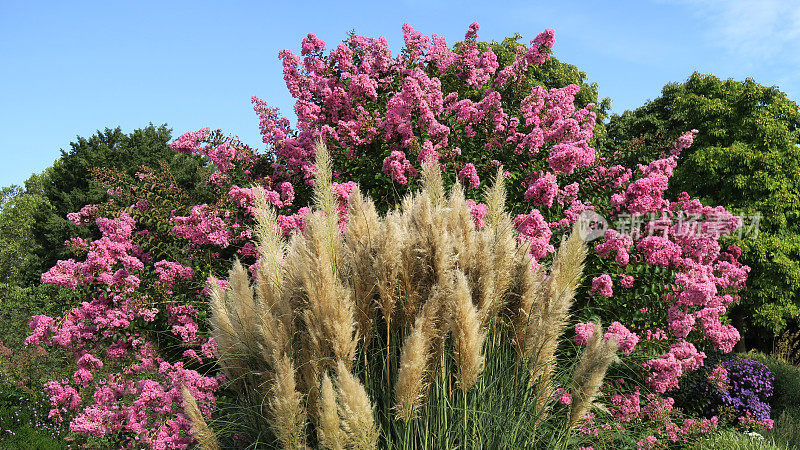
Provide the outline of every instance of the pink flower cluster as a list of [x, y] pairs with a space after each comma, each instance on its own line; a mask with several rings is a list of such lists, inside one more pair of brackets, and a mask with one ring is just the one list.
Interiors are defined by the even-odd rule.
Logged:
[[615, 419], [624, 422], [629, 422], [641, 417], [640, 391], [638, 387], [631, 392], [624, 394], [613, 394], [610, 399], [612, 407], [609, 409]]
[[633, 244], [633, 240], [630, 235], [620, 233], [616, 230], [610, 229], [605, 232], [604, 241], [595, 245], [595, 249], [598, 255], [604, 258], [609, 258], [614, 251], [616, 263], [623, 268], [628, 265], [630, 259], [629, 250]]
[[[618, 342], [619, 346], [619, 351], [624, 355], [630, 355], [634, 350], [636, 345], [639, 341], [639, 336], [627, 329], [624, 325], [619, 322], [615, 321], [608, 328], [603, 337], [606, 341], [612, 339]], [[591, 322], [575, 324], [575, 334], [573, 341], [579, 345], [587, 345], [595, 330], [595, 324]]]
[[599, 295], [605, 297], [611, 297], [613, 294], [611, 277], [607, 274], [604, 274], [598, 277], [593, 277], [592, 282], [591, 292], [596, 295]]
[[201, 150], [202, 142], [210, 135], [210, 128], [206, 127], [193, 132], [186, 133], [170, 144], [171, 148], [183, 154], [192, 154], [199, 153]]
[[405, 152], [397, 150], [399, 151], [392, 151], [390, 155], [383, 160], [383, 172], [390, 176], [394, 181], [404, 185], [408, 183], [408, 176], [415, 177], [418, 175], [418, 171], [411, 164], [406, 158]]
[[696, 347], [690, 342], [682, 341], [671, 346], [669, 352], [655, 359], [651, 359], [643, 365], [652, 372], [647, 381], [650, 387], [657, 393], [664, 393], [670, 390], [678, 387], [678, 379], [682, 376], [684, 372], [694, 371], [701, 367], [706, 356], [705, 353], [697, 351]]
[[[325, 55], [324, 44], [316, 37], [304, 39], [302, 58], [287, 50], [280, 53], [284, 68], [284, 78], [290, 92], [296, 99], [297, 129], [292, 131], [288, 121], [262, 100], [253, 98], [254, 107], [259, 116], [263, 139], [277, 154], [276, 172], [308, 179], [313, 173], [313, 146], [316, 139], [324, 138], [331, 149], [352, 158], [377, 157], [384, 173], [397, 183], [406, 184], [420, 172], [408, 152], [416, 152], [416, 164], [428, 160], [442, 160], [442, 166], [455, 165], [465, 186], [477, 187], [484, 168], [461, 152], [459, 144], [474, 146], [471, 141], [479, 136], [492, 136], [483, 147], [488, 154], [509, 149], [518, 154], [536, 152], [549, 148], [549, 163], [554, 173], [572, 174], [576, 169], [589, 166], [595, 161], [595, 151], [589, 145], [596, 118], [591, 105], [579, 110], [574, 104], [579, 88], [574, 85], [550, 90], [537, 86], [524, 98], [519, 118], [503, 111], [501, 93], [490, 86], [502, 86], [527, 72], [531, 66], [545, 63], [554, 42], [553, 30], [547, 30], [532, 40], [530, 49], [520, 46], [512, 63], [501, 70], [493, 50], [478, 52], [476, 43], [479, 24], [470, 25], [464, 41], [454, 50], [448, 49], [444, 39], [438, 36], [426, 37], [405, 23], [403, 27], [405, 51], [393, 57], [385, 39], [367, 38], [355, 35]], [[543, 204], [552, 205], [556, 195], [572, 217], [558, 226], [572, 223], [586, 206], [576, 200], [578, 186], [575, 182], [561, 192], [553, 174], [549, 174], [530, 192]], [[442, 80], [446, 73], [454, 75], [467, 87], [486, 87], [476, 98], [461, 97], [458, 92], [445, 92]], [[371, 105], [380, 96], [387, 98], [385, 112]], [[299, 219], [286, 216], [286, 229], [295, 228]], [[540, 247], [549, 250], [549, 243], [543, 242], [534, 250], [542, 255]], [[370, 155], [377, 148], [389, 148], [386, 153]], [[519, 220], [520, 226], [529, 226], [530, 220]]]
[[228, 246], [232, 237], [229, 227], [224, 219], [229, 217], [229, 212], [221, 212], [206, 205], [206, 204], [191, 207], [189, 216], [173, 216], [170, 221], [174, 224], [173, 231], [176, 236], [185, 238], [197, 245], [209, 244], [224, 248]]
[[[524, 195], [525, 199], [531, 200], [534, 204], [544, 206], [551, 207], [555, 198], [559, 190], [556, 178], [552, 173], [546, 173], [538, 177], [534, 181], [530, 183]], [[577, 184], [573, 185], [577, 188]]]
[[548, 224], [544, 219], [539, 211], [535, 209], [528, 214], [520, 214], [514, 220], [514, 224], [519, 233], [519, 239], [526, 241], [531, 245], [531, 255], [536, 261], [555, 251], [554, 247], [549, 243], [552, 233]]
[[470, 199], [471, 200], [466, 200], [466, 203], [469, 208], [477, 229], [482, 229], [485, 225], [484, 218], [488, 212], [488, 208], [486, 204], [476, 202]]
[[635, 280], [633, 276], [625, 274], [623, 274], [620, 278], [619, 284], [624, 288], [628, 288], [629, 289], [633, 287]]
[[480, 180], [477, 173], [476, 169], [473, 163], [467, 163], [458, 174], [459, 180], [466, 186], [472, 188], [478, 187], [480, 184]]
[[738, 425], [742, 428], [746, 430], [757, 430], [772, 429], [774, 426], [774, 419], [759, 419], [755, 417], [748, 411], [745, 416], [741, 416], [737, 418]]
[[697, 128], [692, 130], [681, 135], [672, 145], [671, 155], [678, 156], [685, 149], [691, 147], [696, 136], [698, 132]]
[[132, 290], [138, 286], [141, 280], [136, 274], [144, 267], [142, 261], [135, 255], [139, 249], [131, 241], [132, 233], [135, 226], [135, 220], [126, 213], [122, 213], [117, 219], [98, 217], [95, 221], [102, 234], [101, 238], [90, 243], [87, 247], [86, 259], [83, 263], [72, 259], [58, 261], [56, 265], [41, 276], [41, 282], [74, 289], [79, 285], [87, 285], [95, 283], [112, 286], [120, 285]]
[[622, 324], [620, 322], [614, 321], [608, 328], [604, 337], [606, 340], [613, 339], [619, 343], [619, 352], [626, 356], [632, 354], [639, 339], [638, 335], [630, 331]]
[[237, 161], [245, 161], [251, 164], [255, 157], [249, 148], [240, 146], [234, 145], [226, 141], [217, 143], [209, 140], [211, 136], [211, 132], [209, 128], [203, 128], [195, 132], [186, 133], [170, 144], [171, 148], [181, 153], [190, 154], [196, 154], [208, 157], [216, 167], [217, 171], [212, 174], [208, 181], [214, 184], [219, 185], [228, 178], [228, 174], [233, 170]]
[[88, 204], [82, 207], [80, 211], [76, 213], [67, 213], [67, 219], [76, 225], [87, 225], [91, 224], [98, 213], [98, 209], [97, 205]]
[[587, 345], [589, 341], [594, 332], [595, 328], [595, 324], [592, 322], [588, 322], [584, 323], [579, 323], [575, 325], [575, 331], [574, 342], [579, 345]]
[[305, 219], [311, 211], [308, 207], [301, 208], [295, 213], [291, 215], [278, 215], [278, 223], [284, 236], [288, 236], [295, 230], [302, 232], [305, 228]]
[[720, 390], [725, 389], [728, 381], [728, 373], [726, 369], [723, 365], [719, 364], [712, 369], [707, 378], [709, 383], [710, 384]]
[[170, 287], [174, 285], [177, 280], [191, 280], [194, 275], [194, 270], [190, 267], [183, 266], [179, 263], [164, 260], [160, 260], [154, 264], [155, 270], [159, 277], [160, 282], [165, 285]]
[[290, 206], [294, 200], [295, 194], [293, 185], [289, 182], [281, 182], [276, 190], [269, 189], [261, 187], [242, 188], [234, 184], [229, 188], [228, 197], [236, 204], [245, 209], [252, 215], [255, 204], [255, 190], [260, 189], [269, 203], [278, 208]]
[[[716, 430], [719, 421], [717, 417], [699, 420], [688, 418], [681, 419], [678, 415], [678, 411], [673, 409], [674, 399], [670, 397], [664, 397], [650, 393], [642, 400], [640, 389], [637, 387], [632, 390], [624, 393], [615, 393], [610, 395], [609, 411], [613, 422], [598, 423], [594, 414], [588, 413], [585, 423], [578, 428], [581, 433], [588, 436], [601, 436], [600, 432], [613, 430], [622, 433], [627, 433], [625, 425], [633, 422], [638, 427], [640, 422], [646, 422], [651, 434], [637, 443], [637, 448], [645, 448], [650, 449], [671, 447], [675, 444], [683, 444], [692, 442], [703, 435]], [[603, 387], [603, 391], [624, 388], [624, 381], [620, 379], [607, 382]]]

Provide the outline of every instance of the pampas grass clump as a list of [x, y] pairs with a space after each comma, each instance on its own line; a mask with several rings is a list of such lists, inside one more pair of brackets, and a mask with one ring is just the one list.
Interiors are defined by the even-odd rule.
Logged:
[[[261, 197], [257, 206], [255, 234], [258, 242], [259, 258], [254, 281], [237, 261], [230, 272], [227, 289], [214, 287], [211, 303], [211, 323], [218, 346], [218, 359], [240, 406], [252, 418], [240, 424], [239, 439], [250, 439], [251, 447], [308, 448], [549, 448], [571, 445], [571, 432], [595, 403], [605, 371], [616, 357], [616, 344], [596, 334], [575, 366], [570, 383], [558, 363], [556, 353], [582, 273], [586, 247], [576, 231], [563, 241], [548, 274], [533, 267], [528, 245], [518, 240], [506, 208], [502, 168], [487, 193], [486, 225], [478, 230], [459, 183], [446, 193], [438, 164], [426, 164], [423, 170], [421, 191], [403, 199], [400, 207], [380, 217], [372, 201], [355, 189], [351, 196], [346, 232], [342, 233], [331, 185], [331, 161], [325, 146], [317, 145], [314, 210], [308, 217], [304, 232], [292, 235], [288, 242], [279, 235], [275, 213]], [[217, 440], [188, 403], [200, 445], [212, 449]], [[554, 407], [556, 387], [569, 384], [574, 400], [568, 411]]]

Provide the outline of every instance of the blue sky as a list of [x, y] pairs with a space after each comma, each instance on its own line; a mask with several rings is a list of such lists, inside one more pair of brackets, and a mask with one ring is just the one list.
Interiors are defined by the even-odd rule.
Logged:
[[252, 111], [249, 98], [256, 94], [291, 117], [293, 102], [283, 83], [277, 51], [288, 48], [298, 53], [301, 38], [312, 31], [332, 47], [342, 40], [350, 29], [367, 36], [386, 36], [395, 52], [402, 46], [402, 23], [407, 22], [426, 35], [440, 34], [451, 43], [461, 40], [470, 22], [480, 23], [480, 40], [498, 40], [519, 32], [527, 42], [546, 27], [556, 29], [555, 56], [584, 70], [590, 81], [598, 83], [600, 96], [612, 98], [613, 113], [635, 108], [657, 96], [665, 83], [685, 80], [695, 70], [741, 81], [748, 76], [765, 85], [777, 85], [795, 101], [800, 99], [800, 0], [785, 0], [539, 1], [501, 2], [501, 6], [489, 6], [488, 2], [409, 0], [387, 2], [155, 1], [117, 2], [45, 2], [0, 0], [0, 186], [22, 183], [31, 173], [45, 170], [78, 135], [88, 137], [100, 128], [121, 126], [126, 133], [150, 123], [170, 125], [174, 136], [206, 126], [222, 129], [261, 149], [257, 118]]

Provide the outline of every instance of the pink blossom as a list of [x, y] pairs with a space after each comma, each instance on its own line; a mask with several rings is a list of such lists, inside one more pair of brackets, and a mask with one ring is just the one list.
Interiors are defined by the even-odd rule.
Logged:
[[547, 224], [539, 211], [534, 209], [530, 213], [525, 215], [521, 214], [514, 219], [514, 224], [519, 233], [519, 239], [526, 241], [531, 244], [531, 256], [537, 261], [542, 258], [555, 251], [553, 246], [549, 243], [552, 233], [548, 224]]
[[475, 166], [471, 163], [467, 163], [458, 174], [458, 177], [466, 186], [474, 188], [480, 185], [480, 180], [477, 174]]
[[629, 355], [633, 352], [635, 347], [639, 340], [639, 336], [630, 331], [623, 325], [619, 322], [615, 321], [609, 326], [604, 336], [605, 340], [614, 339], [619, 343], [619, 351], [624, 355]]
[[530, 184], [524, 195], [525, 199], [532, 200], [536, 205], [540, 205], [549, 207], [553, 205], [553, 201], [558, 193], [558, 184], [555, 176], [551, 173], [545, 173]]
[[592, 280], [592, 287], [591, 289], [592, 293], [598, 295], [606, 297], [611, 297], [613, 294], [611, 277], [607, 274], [604, 274], [598, 277], [594, 277]]
[[476, 201], [469, 199], [465, 203], [470, 209], [471, 214], [475, 222], [476, 228], [481, 229], [486, 225], [484, 219], [488, 211], [488, 208], [486, 204], [474, 202]]
[[408, 179], [406, 174], [413, 177], [417, 176], [418, 172], [410, 163], [406, 158], [405, 152], [400, 151], [392, 151], [390, 155], [383, 160], [383, 172], [390, 176], [395, 181], [404, 185], [408, 183]]
[[658, 393], [663, 393], [674, 388], [678, 387], [678, 379], [686, 372], [696, 370], [703, 365], [703, 361], [706, 356], [704, 352], [698, 352], [693, 344], [685, 341], [680, 341], [670, 347], [669, 352], [657, 358], [648, 361], [643, 365], [652, 372], [646, 381], [654, 391]]
[[575, 336], [573, 339], [576, 344], [581, 345], [587, 345], [589, 340], [594, 332], [595, 328], [595, 324], [592, 322], [588, 322], [584, 323], [580, 323], [576, 324], [575, 329]]
[[221, 213], [204, 204], [192, 207], [189, 216], [173, 216], [171, 220], [174, 225], [173, 230], [176, 236], [188, 239], [197, 245], [210, 244], [225, 248], [230, 244], [231, 232], [220, 214]]
[[418, 163], [421, 165], [426, 162], [439, 162], [439, 155], [437, 151], [433, 147], [433, 145], [430, 140], [425, 140], [422, 145], [421, 149], [417, 158]]
[[683, 134], [679, 137], [677, 141], [672, 144], [673, 146], [671, 153], [671, 155], [678, 156], [681, 152], [683, 150], [690, 147], [693, 143], [695, 137], [698, 132], [697, 128]]
[[617, 264], [623, 267], [628, 265], [630, 259], [629, 255], [629, 251], [633, 243], [633, 239], [628, 234], [622, 234], [615, 230], [610, 229], [605, 232], [605, 240], [602, 242], [595, 245], [595, 249], [600, 256], [606, 258], [610, 256], [613, 251], [615, 254], [615, 260]]
[[682, 251], [678, 245], [666, 238], [659, 236], [647, 236], [635, 246], [644, 253], [646, 260], [649, 265], [654, 265], [666, 268], [677, 263]]
[[633, 276], [625, 274], [623, 274], [620, 279], [619, 284], [624, 288], [632, 288], [635, 280]]
[[155, 269], [159, 276], [159, 280], [166, 286], [172, 286], [176, 281], [181, 279], [186, 280], [192, 280], [194, 273], [193, 268], [184, 266], [176, 262], [172, 262], [164, 260], [160, 260], [154, 264]]
[[641, 411], [640, 398], [640, 391], [638, 387], [631, 392], [623, 394], [615, 394], [611, 396], [611, 403], [613, 407], [609, 408], [613, 415], [614, 419], [623, 422], [628, 422], [640, 418]]
[[171, 148], [181, 153], [190, 154], [198, 153], [200, 150], [200, 143], [210, 134], [210, 128], [205, 127], [195, 132], [186, 133], [170, 144]]

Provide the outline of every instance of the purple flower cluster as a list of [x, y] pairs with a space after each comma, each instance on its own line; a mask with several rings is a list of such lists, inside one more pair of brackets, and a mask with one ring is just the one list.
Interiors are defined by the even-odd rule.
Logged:
[[772, 396], [774, 376], [767, 366], [759, 362], [743, 358], [737, 357], [723, 362], [722, 366], [727, 372], [727, 389], [718, 389], [717, 392], [723, 404], [734, 409], [740, 417], [750, 415], [754, 418], [763, 421], [770, 419], [770, 407], [766, 400]]

